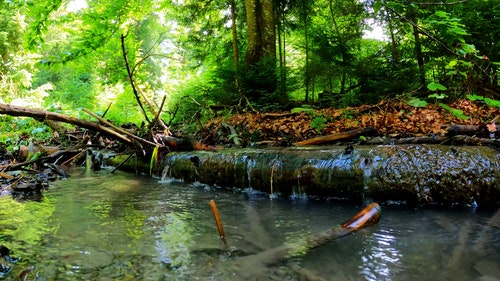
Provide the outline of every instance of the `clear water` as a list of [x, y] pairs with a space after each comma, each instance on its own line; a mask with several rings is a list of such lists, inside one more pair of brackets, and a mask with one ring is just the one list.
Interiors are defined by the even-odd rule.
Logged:
[[[19, 203], [7, 197], [0, 198], [0, 243], [10, 248], [13, 256], [20, 258], [9, 273], [0, 278], [4, 280], [19, 280], [19, 273], [34, 265], [34, 269], [24, 280], [454, 280], [500, 280], [500, 213], [465, 210], [413, 210], [384, 208], [381, 223], [310, 251], [302, 256], [282, 261], [271, 267], [263, 267], [253, 263], [245, 263], [245, 258], [261, 251], [294, 241], [339, 224], [359, 211], [362, 206], [346, 206], [331, 202], [300, 199], [296, 200], [281, 199], [270, 201], [268, 197], [243, 191], [226, 191], [211, 187], [173, 182], [164, 182], [148, 177], [120, 173], [110, 174], [105, 171], [91, 175], [77, 169], [68, 180], [56, 182], [45, 194], [44, 201]], [[216, 201], [227, 238], [227, 248], [220, 240], [209, 205], [211, 198]]]

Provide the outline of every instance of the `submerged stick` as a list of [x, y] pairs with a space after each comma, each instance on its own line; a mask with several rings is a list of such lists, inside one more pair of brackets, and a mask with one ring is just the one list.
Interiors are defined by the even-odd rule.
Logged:
[[225, 238], [225, 235], [220, 218], [218, 210], [214, 200], [212, 200], [214, 199], [210, 200], [210, 206], [216, 223], [220, 238], [224, 243], [224, 245], [227, 245]]
[[319, 246], [326, 244], [336, 239], [346, 236], [366, 227], [377, 224], [379, 222], [381, 215], [381, 211], [380, 206], [376, 203], [371, 203], [361, 211], [350, 219], [343, 223], [325, 231], [308, 237], [295, 243], [281, 245], [281, 246], [264, 251], [257, 254], [243, 257], [239, 260], [244, 264], [259, 264], [265, 266], [269, 266], [294, 257], [305, 254], [308, 251]]

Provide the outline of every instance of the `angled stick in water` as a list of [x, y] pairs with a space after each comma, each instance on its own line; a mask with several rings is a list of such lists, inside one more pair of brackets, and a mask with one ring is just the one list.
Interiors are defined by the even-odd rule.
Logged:
[[366, 227], [377, 224], [379, 222], [381, 215], [381, 207], [376, 203], [371, 203], [357, 214], [345, 222], [320, 233], [309, 236], [302, 240], [289, 244], [284, 244], [278, 247], [267, 250], [253, 255], [241, 257], [239, 261], [243, 265], [247, 264], [255, 266], [255, 265], [268, 266], [273, 265], [296, 256], [302, 255], [312, 249], [325, 244], [333, 240], [346, 236]]
[[216, 223], [220, 238], [224, 243], [224, 245], [227, 245], [225, 238], [225, 235], [220, 218], [218, 210], [214, 200], [212, 200], [214, 199], [210, 200], [210, 206]]

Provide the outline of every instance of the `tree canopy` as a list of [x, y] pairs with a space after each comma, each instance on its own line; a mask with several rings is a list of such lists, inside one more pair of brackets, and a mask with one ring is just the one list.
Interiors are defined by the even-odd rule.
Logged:
[[[305, 103], [323, 107], [341, 107], [374, 103], [383, 99], [404, 96], [410, 101], [432, 99], [451, 100], [473, 94], [500, 99], [500, 88], [498, 80], [500, 32], [500, 0], [430, 0], [422, 1], [392, 0], [287, 0], [203, 1], [187, 0], [165, 1], [140, 1], [48, 0], [32, 1], [0, 0], [0, 102], [84, 115], [80, 109], [85, 108], [102, 113], [109, 108], [106, 117], [119, 124], [130, 121], [138, 123], [154, 117], [152, 112], [160, 110], [166, 123], [187, 130], [198, 120], [212, 116], [214, 108], [225, 108], [227, 112], [253, 110], [270, 111], [289, 108]], [[379, 25], [384, 32], [377, 38], [368, 37], [370, 29]], [[146, 109], [138, 107], [141, 101]], [[160, 107], [165, 97], [165, 106]]]

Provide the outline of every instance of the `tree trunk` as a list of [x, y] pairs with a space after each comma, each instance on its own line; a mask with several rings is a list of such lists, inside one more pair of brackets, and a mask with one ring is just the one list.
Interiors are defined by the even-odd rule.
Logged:
[[307, 15], [308, 14], [304, 15], [304, 27], [305, 47], [305, 92], [306, 90], [305, 97], [305, 102], [308, 103], [309, 101], [309, 86], [311, 78], [309, 66], [309, 40]]
[[[275, 13], [273, 0], [245, 0], [245, 4], [247, 15], [247, 37], [248, 41], [247, 50], [245, 56], [245, 66], [246, 74], [245, 85], [251, 98], [258, 101], [265, 97], [263, 93], [271, 94], [276, 92], [277, 86], [276, 61], [276, 48]], [[285, 104], [288, 100], [286, 96], [280, 93], [274, 97], [274, 101], [281, 104]], [[268, 98], [266, 102], [270, 102]]]
[[[230, 7], [231, 5], [231, 15], [232, 29], [233, 49], [233, 58], [235, 65], [236, 70], [240, 69], [239, 68], [239, 57], [238, 44], [237, 37], [236, 18], [236, 14], [235, 1], [231, 0]], [[238, 84], [238, 82], [235, 83]]]
[[266, 58], [276, 59], [275, 23], [274, 16], [274, 8], [272, 0], [246, 0], [245, 4], [247, 15], [247, 28], [248, 44], [247, 51], [245, 55], [245, 62], [249, 65], [254, 65]]
[[284, 16], [285, 11], [278, 4], [275, 14], [277, 18], [276, 24], [277, 30], [276, 30], [278, 42], [279, 66], [279, 80], [278, 85], [279, 85], [278, 89], [280, 93], [286, 95], [286, 54], [285, 50], [286, 42], [286, 36], [283, 24], [285, 21], [285, 14]]
[[390, 33], [392, 50], [394, 63], [397, 64], [399, 63], [399, 53], [397, 47], [397, 43], [395, 37], [394, 28], [392, 22], [392, 17], [388, 11], [387, 13], [388, 21], [388, 25]]
[[425, 70], [424, 66], [424, 62], [421, 43], [419, 34], [417, 18], [415, 14], [416, 14], [416, 12], [414, 8], [410, 6], [409, 10], [408, 17], [412, 26], [414, 39], [415, 41], [415, 52], [417, 60], [419, 72], [419, 80], [422, 87], [424, 90], [426, 87]]

